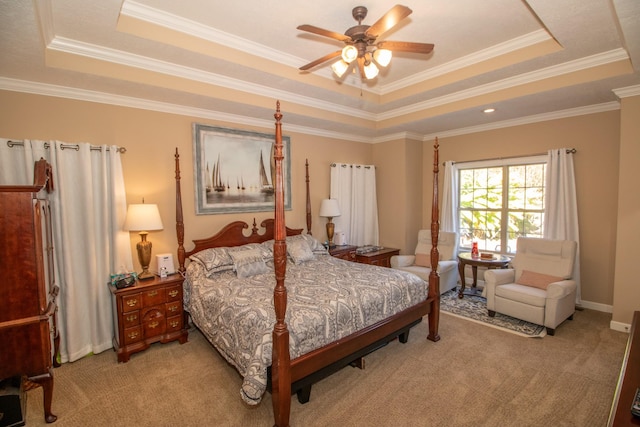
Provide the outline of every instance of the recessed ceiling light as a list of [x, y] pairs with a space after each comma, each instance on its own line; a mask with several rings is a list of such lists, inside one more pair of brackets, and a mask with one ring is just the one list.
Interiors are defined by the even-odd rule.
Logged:
[[482, 111], [485, 113], [491, 113], [495, 111], [495, 108], [487, 108]]

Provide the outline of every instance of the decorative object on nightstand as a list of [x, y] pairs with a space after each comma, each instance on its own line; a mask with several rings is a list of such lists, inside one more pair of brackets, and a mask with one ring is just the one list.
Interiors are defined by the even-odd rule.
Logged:
[[167, 343], [178, 339], [181, 344], [187, 342], [188, 336], [187, 324], [183, 310], [182, 291], [183, 277], [179, 274], [174, 274], [164, 278], [156, 277], [152, 280], [138, 282], [133, 286], [121, 289], [117, 289], [114, 285], [109, 284], [110, 290], [113, 295], [114, 323], [115, 332], [113, 345], [118, 357], [118, 362], [127, 362], [131, 354], [145, 350], [153, 343], [158, 342]]
[[143, 270], [137, 277], [141, 280], [150, 279], [155, 276], [148, 271], [151, 258], [151, 254], [152, 246], [151, 242], [147, 240], [147, 235], [149, 231], [162, 230], [163, 226], [157, 205], [155, 204], [144, 204], [144, 199], [142, 204], [133, 204], [129, 205], [125, 222], [124, 229], [128, 231], [138, 231], [141, 237], [141, 241], [137, 243], [136, 248], [137, 248], [138, 258]]
[[329, 219], [326, 226], [327, 232], [328, 242], [329, 248], [333, 247], [334, 225], [332, 221], [333, 218], [341, 215], [337, 199], [324, 199], [321, 203], [319, 214], [320, 217], [325, 217]]

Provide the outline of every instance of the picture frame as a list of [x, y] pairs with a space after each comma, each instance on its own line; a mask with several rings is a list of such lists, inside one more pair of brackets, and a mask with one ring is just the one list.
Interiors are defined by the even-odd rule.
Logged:
[[[193, 123], [194, 179], [196, 215], [240, 213], [247, 212], [264, 212], [274, 210], [275, 204], [274, 182], [275, 174], [273, 151], [275, 144], [275, 134], [270, 134]], [[283, 173], [285, 210], [291, 210], [290, 147], [290, 137], [282, 135], [284, 161], [282, 162]]]

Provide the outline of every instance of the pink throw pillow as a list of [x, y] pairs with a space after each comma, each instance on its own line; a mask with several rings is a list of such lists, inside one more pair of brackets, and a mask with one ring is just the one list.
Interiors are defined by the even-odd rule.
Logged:
[[430, 256], [427, 254], [421, 254], [417, 253], [416, 252], [414, 265], [418, 266], [429, 267], [430, 269], [431, 265]]
[[564, 280], [562, 277], [558, 277], [530, 271], [524, 269], [519, 279], [515, 282], [518, 284], [534, 287], [546, 290], [549, 284], [559, 281]]

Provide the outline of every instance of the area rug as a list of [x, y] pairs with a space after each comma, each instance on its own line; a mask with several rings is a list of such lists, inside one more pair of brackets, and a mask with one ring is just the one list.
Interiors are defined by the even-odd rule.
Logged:
[[493, 317], [489, 317], [486, 304], [486, 299], [478, 295], [465, 295], [463, 299], [459, 299], [457, 289], [453, 289], [441, 295], [441, 312], [450, 315], [458, 317], [526, 337], [542, 337], [546, 336], [546, 327], [531, 323], [498, 313]]

